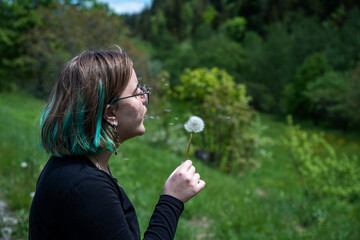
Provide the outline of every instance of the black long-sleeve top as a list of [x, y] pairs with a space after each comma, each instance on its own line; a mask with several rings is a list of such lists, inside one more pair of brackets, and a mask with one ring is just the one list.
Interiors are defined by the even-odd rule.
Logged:
[[[135, 209], [122, 188], [118, 184], [116, 179], [105, 172], [100, 170], [88, 159], [84, 156], [69, 156], [60, 158], [52, 156], [47, 163], [39, 177], [34, 198], [31, 206], [29, 220], [29, 239], [33, 240], [48, 239], [84, 239], [88, 240], [95, 239], [105, 240], [110, 239], [140, 239], [140, 231]], [[150, 220], [148, 228], [143, 239], [173, 239], [179, 218], [185, 205], [179, 200], [169, 195], [161, 195]]]

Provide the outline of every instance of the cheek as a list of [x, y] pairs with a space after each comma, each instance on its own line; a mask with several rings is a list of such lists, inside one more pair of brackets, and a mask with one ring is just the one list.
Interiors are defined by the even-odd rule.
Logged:
[[137, 122], [141, 114], [141, 110], [139, 106], [135, 105], [128, 105], [122, 109], [123, 110], [119, 112], [118, 121], [119, 119], [119, 124], [122, 124], [131, 125]]

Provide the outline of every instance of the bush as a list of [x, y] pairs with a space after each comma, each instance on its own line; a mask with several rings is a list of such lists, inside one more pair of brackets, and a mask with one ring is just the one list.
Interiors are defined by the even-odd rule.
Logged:
[[209, 69], [202, 69], [186, 70], [181, 77], [181, 83], [183, 84], [176, 87], [177, 95], [177, 99], [187, 102], [190, 111], [202, 117], [205, 122], [205, 128], [202, 141], [202, 149], [214, 153], [214, 161], [221, 169], [227, 172], [237, 172], [242, 170], [255, 164], [253, 157], [257, 144], [258, 135], [255, 128], [256, 120], [255, 122], [256, 113], [249, 105], [250, 97], [246, 96], [246, 90], [245, 85], [235, 83], [233, 79], [226, 71], [215, 68]]
[[316, 134], [310, 135], [293, 124], [291, 117], [288, 117], [288, 126], [286, 138], [284, 142], [290, 153], [290, 158], [299, 177], [305, 196], [309, 198], [335, 197], [352, 201], [360, 198], [360, 168], [358, 159], [355, 155], [350, 157], [345, 155], [340, 157], [338, 156], [332, 146], [328, 144], [322, 136]]

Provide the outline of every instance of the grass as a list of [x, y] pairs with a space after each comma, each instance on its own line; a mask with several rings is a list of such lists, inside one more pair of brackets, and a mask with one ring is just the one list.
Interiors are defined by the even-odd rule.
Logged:
[[[275, 120], [270, 115], [262, 115], [262, 120], [267, 126], [266, 135], [273, 140], [266, 150], [272, 153], [271, 157], [258, 158], [259, 167], [236, 176], [223, 173], [205, 163], [198, 161], [192, 156], [198, 171], [207, 184], [204, 190], [197, 196], [185, 204], [185, 210], [180, 220], [175, 238], [179, 240], [186, 239], [314, 239], [360, 239], [360, 202], [351, 203], [337, 199], [327, 198], [316, 200], [309, 200], [303, 197], [301, 186], [279, 137], [284, 133], [285, 124]], [[11, 208], [17, 212], [21, 220], [14, 237], [20, 239], [27, 239], [27, 217], [31, 199], [30, 194], [34, 191], [38, 175], [49, 157], [38, 145], [38, 133], [37, 120], [44, 103], [25, 94], [16, 93], [12, 94], [0, 93], [0, 187]], [[146, 121], [147, 132], [144, 136], [129, 140], [120, 147], [118, 156], [113, 156], [110, 163], [113, 174], [124, 189], [136, 208], [142, 233], [144, 233], [165, 181], [174, 168], [184, 160], [187, 141], [181, 138], [170, 146], [153, 142], [153, 137], [161, 130], [159, 118]], [[337, 132], [324, 131], [325, 136], [339, 152], [355, 154], [359, 154], [360, 137]], [[170, 130], [177, 134], [179, 130], [176, 123], [180, 124], [182, 120], [177, 120]], [[27, 167], [20, 167], [23, 162], [27, 162]], [[179, 148], [174, 152], [174, 146]], [[177, 113], [172, 112], [172, 117]], [[319, 130], [309, 129], [314, 132]]]

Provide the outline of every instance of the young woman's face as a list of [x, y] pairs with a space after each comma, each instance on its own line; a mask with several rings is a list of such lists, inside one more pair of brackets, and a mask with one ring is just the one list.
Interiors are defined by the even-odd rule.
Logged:
[[[144, 122], [147, 109], [145, 106], [145, 95], [140, 95], [121, 100], [116, 102], [117, 106], [116, 114], [117, 127], [117, 131], [119, 134], [122, 142], [133, 137], [144, 134], [145, 130]], [[134, 95], [142, 92], [138, 87], [138, 80], [135, 72], [133, 69], [130, 81], [120, 96], [120, 98]]]

